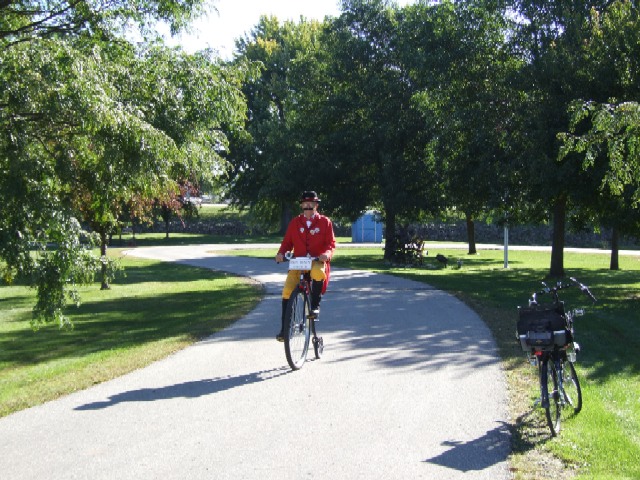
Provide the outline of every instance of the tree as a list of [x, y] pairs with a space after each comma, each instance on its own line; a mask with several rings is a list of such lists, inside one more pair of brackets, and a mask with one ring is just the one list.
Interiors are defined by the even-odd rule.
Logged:
[[[195, 95], [187, 101], [189, 121], [182, 131], [192, 130], [178, 142], [172, 138], [176, 131], [165, 131], [154, 125], [139, 84], [147, 81], [146, 76], [130, 74], [129, 66], [139, 65], [139, 74], [145, 69], [133, 50], [111, 36], [117, 20], [148, 21], [159, 18], [173, 19], [173, 26], [178, 27], [200, 8], [201, 2], [154, 2], [114, 2], [95, 4], [56, 2], [42, 5], [38, 2], [0, 3], [0, 61], [4, 67], [0, 70], [0, 208], [4, 224], [0, 227], [0, 257], [5, 261], [4, 278], [10, 282], [17, 274], [29, 278], [38, 289], [39, 299], [33, 314], [37, 321], [57, 320], [64, 324], [63, 309], [68, 298], [75, 299], [74, 287], [92, 277], [97, 265], [105, 265], [105, 258], [91, 260], [84, 246], [86, 234], [77, 219], [84, 219], [98, 231], [104, 247], [107, 234], [117, 220], [122, 204], [136, 197], [146, 197], [170, 185], [171, 174], [177, 166], [199, 168], [211, 164], [211, 152], [224, 147], [221, 126], [237, 123], [240, 113], [239, 78], [233, 73], [210, 76], [197, 75], [187, 81], [192, 88], [178, 93]], [[199, 102], [206, 108], [217, 106], [200, 119]], [[38, 247], [38, 255], [30, 254], [33, 247]], [[36, 3], [47, 10], [32, 9]]]
[[399, 26], [397, 12], [389, 2], [353, 0], [342, 2], [343, 14], [333, 21], [327, 32], [326, 49], [330, 56], [327, 69], [326, 98], [315, 118], [321, 118], [325, 124], [317, 126], [324, 140], [330, 142], [321, 149], [328, 154], [323, 174], [336, 209], [340, 206], [342, 214], [353, 219], [366, 207], [379, 207], [383, 212], [386, 232], [385, 257], [389, 259], [394, 255], [398, 219], [415, 217], [419, 212], [436, 208], [438, 185], [429, 157], [423, 155], [424, 140], [420, 138], [424, 121], [419, 111], [413, 107], [412, 100], [415, 89], [402, 62], [401, 51], [403, 46], [397, 33]]
[[230, 193], [236, 204], [248, 207], [267, 224], [280, 224], [280, 229], [284, 232], [292, 213], [292, 208], [301, 191], [313, 183], [314, 167], [308, 153], [308, 139], [302, 139], [299, 130], [301, 104], [305, 102], [304, 94], [310, 91], [305, 85], [313, 74], [312, 59], [319, 49], [318, 37], [321, 26], [318, 22], [301, 19], [299, 23], [285, 22], [281, 25], [275, 17], [262, 17], [250, 35], [238, 41], [238, 55], [233, 64], [259, 65], [259, 72], [254, 72], [243, 88], [248, 104], [248, 114], [246, 132], [238, 131], [230, 148], [229, 160], [233, 167], [229, 174]]
[[513, 193], [521, 188], [519, 174], [521, 170], [512, 151], [511, 141], [518, 127], [517, 110], [518, 94], [511, 86], [511, 81], [520, 64], [508, 48], [506, 34], [510, 29], [510, 23], [503, 11], [490, 2], [476, 1], [463, 3], [443, 2], [433, 5], [417, 5], [406, 9], [402, 32], [407, 37], [406, 60], [412, 81], [419, 90], [413, 99], [424, 113], [434, 154], [439, 160], [442, 180], [446, 185], [446, 204], [465, 213], [470, 254], [476, 253], [474, 229], [474, 220], [479, 214], [498, 209], [502, 218], [511, 205], [505, 204], [508, 196], [513, 202]]
[[[595, 189], [600, 193], [587, 204], [602, 223], [612, 229], [612, 255], [610, 265], [610, 269], [618, 269], [618, 237], [619, 233], [637, 236], [640, 232], [640, 104], [631, 101], [619, 104], [600, 104], [593, 102], [576, 102], [573, 106], [571, 131], [584, 130], [583, 134], [567, 133], [559, 135], [563, 141], [562, 158], [576, 153], [580, 156], [583, 170], [590, 173], [590, 177], [596, 184]], [[588, 127], [581, 126], [586, 122]]]
[[[14, 46], [3, 59], [12, 67], [4, 70], [5, 90], [1, 121], [6, 135], [2, 146], [3, 162], [10, 174], [1, 176], [9, 185], [7, 190], [3, 189], [3, 201], [12, 230], [7, 230], [6, 237], [19, 234], [21, 243], [3, 242], [3, 257], [14, 271], [44, 279], [38, 282], [40, 296], [57, 298], [57, 306], [42, 312], [55, 312], [60, 321], [63, 295], [58, 291], [66, 278], [54, 279], [54, 272], [75, 272], [71, 267], [47, 263], [55, 260], [73, 263], [82, 260], [77, 266], [89, 267], [80, 245], [80, 228], [67, 229], [69, 223], [75, 224], [77, 218], [84, 220], [99, 234], [103, 246], [102, 271], [106, 275], [108, 263], [104, 252], [105, 238], [117, 218], [117, 207], [137, 188], [152, 187], [151, 181], [140, 179], [142, 171], [147, 177], [158, 170], [157, 166], [170, 162], [176, 151], [168, 137], [150, 126], [133, 110], [119, 102], [100, 51], [94, 47], [89, 55], [71, 42], [52, 39], [29, 42]], [[45, 253], [47, 243], [70, 246], [66, 256]], [[41, 246], [41, 256], [33, 258], [27, 252], [34, 241]], [[13, 262], [16, 252], [21, 252], [22, 263]], [[88, 271], [78, 271], [78, 278], [87, 278]], [[65, 238], [65, 232], [76, 237]], [[80, 249], [72, 253], [74, 245]]]
[[114, 0], [107, 2], [85, 2], [70, 0], [56, 0], [48, 2], [33, 0], [2, 0], [0, 4], [0, 44], [5, 48], [35, 39], [71, 37], [87, 34], [99, 37], [104, 33], [120, 30], [122, 25], [137, 25], [144, 29], [159, 20], [168, 22], [172, 33], [178, 32], [189, 24], [192, 19], [204, 13], [204, 0], [142, 0], [133, 2], [126, 0]]
[[211, 185], [224, 175], [230, 165], [224, 156], [230, 151], [228, 135], [243, 129], [247, 105], [241, 89], [249, 71], [245, 64], [225, 65], [211, 56], [211, 52], [205, 51], [190, 55], [178, 49], [165, 47], [161, 44], [152, 44], [147, 46], [124, 68], [119, 69], [118, 83], [125, 102], [130, 103], [143, 112], [145, 119], [155, 128], [165, 133], [175, 144], [179, 154], [166, 173], [172, 181], [164, 191], [154, 193], [169, 235], [168, 228], [170, 217], [187, 213], [192, 205], [187, 197], [200, 191], [202, 183]]
[[638, 102], [640, 98], [640, 88], [638, 62], [640, 51], [637, 39], [640, 34], [640, 13], [635, 2], [623, 1], [613, 1], [603, 10], [592, 10], [587, 39], [583, 42], [584, 76], [591, 78], [598, 95], [577, 99], [569, 105], [570, 122], [567, 133], [560, 133], [558, 137], [562, 143], [560, 157], [562, 161], [574, 163], [580, 171], [581, 183], [590, 185], [580, 197], [580, 208], [585, 209], [593, 216], [595, 221], [612, 230], [612, 249], [611, 269], [618, 269], [617, 252], [618, 234], [637, 235], [638, 199], [638, 156], [636, 147], [638, 135]]
[[567, 131], [570, 120], [567, 107], [576, 99], [603, 100], [607, 95], [590, 64], [588, 52], [585, 48], [592, 40], [592, 26], [595, 18], [610, 7], [611, 2], [606, 0], [585, 2], [558, 0], [546, 3], [543, 9], [537, 1], [517, 0], [509, 3], [516, 13], [519, 23], [513, 38], [527, 63], [522, 70], [520, 87], [527, 97], [527, 107], [522, 109], [525, 120], [524, 125], [528, 138], [524, 138], [521, 150], [530, 186], [530, 202], [549, 206], [553, 223], [553, 236], [549, 276], [559, 277], [564, 275], [564, 249], [567, 214], [577, 207], [576, 190], [581, 188], [581, 184], [575, 181], [580, 172], [579, 164], [567, 157], [558, 162], [561, 144], [557, 137], [558, 133]]

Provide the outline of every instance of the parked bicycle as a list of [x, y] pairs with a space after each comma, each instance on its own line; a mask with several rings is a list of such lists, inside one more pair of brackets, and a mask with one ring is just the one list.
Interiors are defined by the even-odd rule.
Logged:
[[[536, 401], [545, 411], [546, 419], [552, 435], [556, 436], [560, 430], [562, 416], [571, 410], [575, 416], [582, 408], [582, 392], [574, 364], [580, 348], [574, 337], [574, 317], [584, 315], [584, 309], [580, 308], [565, 310], [564, 302], [559, 299], [558, 291], [571, 287], [577, 287], [595, 303], [596, 299], [587, 286], [571, 277], [569, 283], [558, 282], [555, 286], [549, 287], [543, 282], [544, 289], [532, 294], [528, 306], [518, 306], [517, 337], [531, 364], [539, 368], [540, 398]], [[538, 303], [538, 295], [551, 294], [551, 303]]]
[[320, 359], [324, 349], [323, 338], [317, 336], [316, 323], [319, 320], [317, 316], [311, 314], [310, 302], [311, 288], [310, 272], [313, 261], [319, 259], [310, 257], [293, 257], [291, 253], [287, 253], [285, 257], [289, 262], [288, 269], [301, 271], [300, 280], [297, 288], [292, 292], [286, 307], [284, 326], [284, 339], [285, 353], [288, 363], [293, 370], [299, 370], [306, 361], [310, 342], [312, 342], [316, 359]]

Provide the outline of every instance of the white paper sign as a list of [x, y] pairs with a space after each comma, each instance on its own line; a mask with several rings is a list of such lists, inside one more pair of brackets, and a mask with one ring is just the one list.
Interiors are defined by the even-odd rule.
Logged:
[[291, 258], [289, 261], [289, 270], [311, 270], [312, 264], [312, 258], [300, 257], [298, 258]]

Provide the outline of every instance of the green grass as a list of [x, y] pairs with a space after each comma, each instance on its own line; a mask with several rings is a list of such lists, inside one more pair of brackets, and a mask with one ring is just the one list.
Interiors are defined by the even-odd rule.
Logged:
[[241, 245], [245, 244], [260, 243], [278, 243], [282, 240], [280, 235], [249, 236], [241, 237], [232, 237], [221, 235], [198, 234], [178, 233], [171, 233], [168, 239], [164, 233], [145, 233], [143, 234], [136, 234], [135, 238], [130, 234], [114, 237], [112, 243], [114, 247], [120, 247], [124, 248], [133, 247], [160, 246], [198, 245], [207, 244], [217, 244], [224, 243]]
[[[278, 234], [255, 236], [232, 237], [223, 235], [195, 234], [181, 233], [171, 233], [168, 239], [164, 233], [145, 233], [143, 234], [136, 234], [135, 238], [130, 234], [114, 237], [112, 243], [114, 247], [121, 248], [155, 246], [172, 246], [191, 245], [220, 244], [243, 245], [259, 243], [266, 243], [279, 244], [282, 240], [282, 236]], [[344, 243], [350, 242], [352, 238], [342, 237], [336, 237], [336, 241]]]
[[240, 220], [245, 221], [251, 218], [249, 213], [247, 210], [241, 211], [236, 208], [224, 205], [216, 204], [202, 204], [198, 209], [198, 215], [199, 219], [207, 221], [211, 220], [224, 221], [235, 221]]
[[[513, 425], [514, 452], [511, 461], [516, 479], [563, 478], [575, 475], [579, 478], [625, 479], [640, 478], [640, 362], [637, 355], [640, 350], [640, 327], [637, 313], [640, 297], [640, 256], [621, 256], [619, 271], [609, 271], [609, 255], [565, 252], [565, 267], [567, 276], [573, 276], [590, 286], [599, 301], [594, 305], [576, 289], [568, 289], [563, 297], [569, 306], [584, 306], [587, 314], [576, 319], [576, 338], [583, 348], [578, 357], [577, 369], [584, 391], [584, 407], [582, 412], [564, 422], [561, 434], [551, 441], [541, 409], [533, 409], [532, 404], [538, 393], [536, 368], [530, 366], [515, 339], [516, 306], [526, 303], [531, 292], [539, 289], [549, 270], [550, 254], [546, 252], [509, 251], [509, 268], [505, 269], [502, 250], [481, 250], [478, 255], [466, 256], [466, 250], [433, 250], [422, 268], [393, 268], [381, 260], [381, 248], [361, 249], [340, 247], [331, 263], [335, 267], [367, 269], [400, 276], [429, 284], [458, 296], [479, 314], [491, 329], [498, 344], [510, 390], [510, 407]], [[442, 268], [433, 258], [438, 252], [454, 260], [462, 259], [462, 267]], [[237, 254], [270, 257], [272, 252], [244, 251]], [[553, 465], [553, 458], [561, 460], [561, 464]]]
[[126, 373], [161, 358], [225, 327], [252, 309], [261, 297], [261, 290], [246, 280], [230, 277], [223, 273], [166, 263], [122, 257], [121, 261], [127, 275], [114, 283], [109, 291], [99, 291], [99, 285], [81, 288], [82, 303], [79, 308], [71, 307], [65, 312], [74, 324], [74, 329], [61, 329], [51, 324], [34, 332], [30, 326], [31, 310], [35, 301], [35, 292], [22, 286], [2, 286], [0, 292], [0, 417]]

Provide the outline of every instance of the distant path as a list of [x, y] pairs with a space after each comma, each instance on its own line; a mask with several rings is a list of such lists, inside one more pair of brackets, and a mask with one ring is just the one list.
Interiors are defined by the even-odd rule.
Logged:
[[[258, 244], [211, 244], [206, 247], [210, 252], [229, 250], [260, 249], [277, 249], [280, 244], [268, 243], [262, 243]], [[468, 244], [458, 242], [454, 243], [450, 242], [434, 242], [425, 244], [425, 249], [430, 250], [432, 256], [437, 253], [436, 249], [468, 250]], [[596, 254], [610, 255], [612, 250], [592, 248], [564, 247], [565, 252]], [[537, 246], [515, 245], [508, 245], [508, 251], [542, 251], [551, 252], [551, 246]], [[384, 243], [338, 243], [337, 248], [377, 248], [384, 249]], [[477, 250], [504, 250], [504, 244], [476, 244]], [[620, 255], [640, 256], [640, 250], [619, 250]]]
[[251, 276], [265, 285], [265, 298], [256, 309], [224, 331], [148, 367], [47, 404], [0, 419], [0, 473], [6, 479], [364, 479], [511, 479], [506, 459], [510, 450], [505, 380], [491, 334], [477, 315], [454, 297], [421, 283], [364, 271], [334, 269], [329, 292], [323, 303], [320, 330], [327, 345], [323, 359], [309, 361], [300, 372], [289, 372], [282, 344], [275, 341], [285, 267], [270, 260], [219, 256], [212, 251], [225, 247], [204, 245], [188, 247], [142, 248], [129, 251], [134, 256], [172, 261]]

